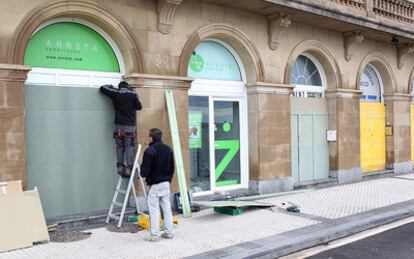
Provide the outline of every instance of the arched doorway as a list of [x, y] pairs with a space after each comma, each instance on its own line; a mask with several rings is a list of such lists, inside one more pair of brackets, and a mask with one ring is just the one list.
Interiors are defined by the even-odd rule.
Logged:
[[223, 41], [212, 39], [206, 39], [198, 44], [191, 56], [188, 66], [188, 76], [195, 78], [189, 91], [189, 150], [191, 190], [196, 194], [202, 194], [211, 193], [218, 190], [225, 190], [248, 187], [247, 118], [247, 102], [244, 84], [245, 76], [242, 62], [235, 51]]
[[326, 137], [326, 132], [328, 128], [328, 120], [327, 103], [324, 97], [326, 86], [326, 79], [324, 71], [318, 60], [312, 55], [305, 52], [297, 57], [292, 66], [290, 76], [290, 84], [295, 85], [291, 102], [291, 129], [292, 175], [295, 182], [302, 182], [328, 178], [329, 176], [329, 149]]
[[113, 108], [111, 102], [99, 93], [97, 88], [104, 84], [117, 84], [125, 70], [120, 52], [109, 36], [97, 27], [83, 20], [71, 19], [60, 19], [47, 22], [35, 31], [28, 42], [24, 57], [24, 63], [33, 67], [26, 82], [25, 91], [26, 132], [28, 187], [38, 186], [45, 213], [47, 218], [108, 209], [115, 186], [116, 177], [115, 168], [116, 163], [112, 139], [113, 119]]
[[369, 172], [383, 170], [385, 169], [386, 159], [385, 128], [385, 107], [383, 101], [383, 95], [384, 91], [383, 82], [377, 69], [373, 64], [368, 63], [365, 67], [361, 75], [359, 85], [362, 92], [360, 100], [360, 146], [361, 166], [362, 172]]

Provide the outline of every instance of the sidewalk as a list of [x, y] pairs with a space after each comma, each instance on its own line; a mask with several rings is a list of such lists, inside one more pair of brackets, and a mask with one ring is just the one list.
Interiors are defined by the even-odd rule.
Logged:
[[104, 228], [94, 229], [90, 238], [82, 241], [67, 243], [52, 243], [36, 245], [34, 247], [0, 254], [0, 258], [180, 258], [184, 257], [205, 258], [245, 258], [261, 256], [268, 258], [272, 258], [290, 253], [338, 238], [409, 216], [414, 215], [414, 173], [405, 175], [383, 178], [328, 188], [287, 196], [266, 199], [261, 201], [279, 204], [285, 201], [289, 201], [301, 206], [301, 213], [292, 213], [279, 209], [250, 209], [238, 216], [232, 216], [214, 213], [212, 209], [207, 209], [193, 214], [192, 218], [188, 219], [180, 218], [180, 223], [176, 226], [174, 239], [170, 240], [162, 239], [156, 243], [147, 242], [142, 239], [149, 233], [145, 230], [134, 234], [110, 232]]

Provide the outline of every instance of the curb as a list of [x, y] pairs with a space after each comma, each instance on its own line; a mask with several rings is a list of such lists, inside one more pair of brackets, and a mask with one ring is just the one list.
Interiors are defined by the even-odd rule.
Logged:
[[197, 255], [187, 257], [189, 258], [275, 258], [296, 252], [322, 244], [360, 232], [399, 220], [414, 215], [414, 200], [403, 202], [376, 209], [350, 216], [333, 220], [332, 223], [321, 223], [269, 237], [251, 241]]

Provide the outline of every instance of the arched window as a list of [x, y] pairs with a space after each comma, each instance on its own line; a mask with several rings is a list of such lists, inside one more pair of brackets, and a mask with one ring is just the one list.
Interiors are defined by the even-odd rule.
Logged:
[[239, 66], [240, 62], [238, 62], [237, 57], [232, 52], [230, 48], [225, 46], [224, 43], [211, 40], [207, 40], [198, 44], [198, 45], [193, 52], [189, 62], [188, 76], [200, 79], [225, 80], [236, 81], [242, 81], [241, 69]]
[[361, 100], [371, 102], [382, 102], [382, 81], [377, 71], [374, 66], [368, 64], [365, 68], [361, 77], [360, 82], [360, 90], [362, 91]]
[[120, 72], [120, 67], [115, 52], [103, 36], [88, 26], [79, 23], [71, 22], [58, 22], [46, 26], [42, 28], [33, 35], [29, 42], [25, 52], [24, 63], [33, 67], [56, 68], [110, 72]]
[[311, 57], [313, 56], [303, 54], [303, 55], [298, 56], [293, 65], [290, 80], [290, 84], [296, 85], [295, 86], [293, 95], [296, 97], [311, 97], [316, 98], [323, 97], [324, 93], [325, 85], [321, 67], [315, 58]]

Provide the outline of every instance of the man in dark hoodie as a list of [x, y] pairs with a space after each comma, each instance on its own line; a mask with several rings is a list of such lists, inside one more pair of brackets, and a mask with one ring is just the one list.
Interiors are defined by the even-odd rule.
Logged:
[[[174, 235], [173, 226], [173, 219], [170, 201], [170, 185], [174, 172], [174, 161], [172, 148], [162, 142], [162, 134], [161, 129], [153, 128], [149, 130], [148, 140], [149, 138], [149, 147], [145, 150], [141, 167], [141, 176], [146, 178], [146, 182], [149, 187], [148, 190], [147, 200], [150, 216], [150, 231], [151, 235], [145, 240], [152, 241], [158, 241], [161, 236], [168, 239], [172, 239]], [[165, 233], [160, 235], [159, 223], [160, 213], [160, 205], [163, 215]]]
[[133, 165], [134, 150], [136, 135], [136, 110], [141, 110], [142, 106], [137, 94], [132, 90], [127, 82], [121, 81], [118, 85], [118, 90], [111, 85], [104, 85], [100, 87], [100, 91], [112, 100], [115, 110], [115, 117], [114, 121], [115, 125], [114, 135], [116, 146], [117, 166], [118, 174], [124, 177], [129, 177], [131, 173]]

